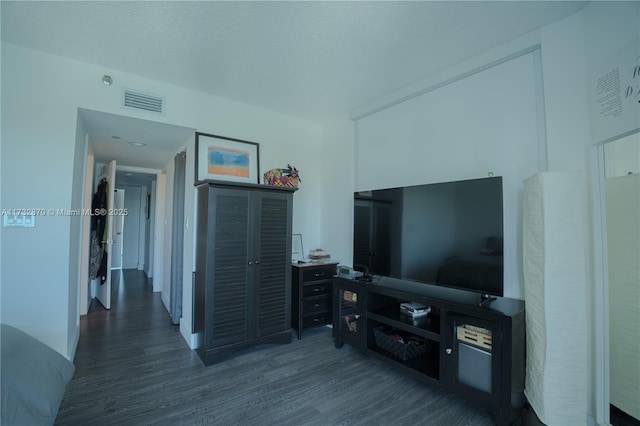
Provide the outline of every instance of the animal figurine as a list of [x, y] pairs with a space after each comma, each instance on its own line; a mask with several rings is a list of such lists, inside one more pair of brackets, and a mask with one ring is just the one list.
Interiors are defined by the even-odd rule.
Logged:
[[286, 187], [298, 187], [299, 183], [301, 180], [297, 169], [289, 164], [288, 163], [287, 168], [280, 168], [272, 169], [263, 174], [263, 183], [268, 185]]

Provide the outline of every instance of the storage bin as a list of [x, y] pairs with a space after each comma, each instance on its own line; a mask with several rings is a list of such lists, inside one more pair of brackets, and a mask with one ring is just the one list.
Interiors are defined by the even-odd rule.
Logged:
[[[383, 350], [404, 361], [409, 360], [424, 354], [429, 350], [430, 345], [428, 341], [420, 337], [403, 333], [386, 326], [381, 326], [373, 329], [376, 345]], [[402, 340], [398, 340], [398, 335]]]

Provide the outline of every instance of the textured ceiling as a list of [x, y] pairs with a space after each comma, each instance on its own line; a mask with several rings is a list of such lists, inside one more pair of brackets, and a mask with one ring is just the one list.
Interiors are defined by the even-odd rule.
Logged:
[[375, 2], [215, 2], [207, 1], [185, 2], [128, 1], [124, 2], [30, 2], [1, 1], [2, 40], [40, 50], [182, 86], [320, 122], [343, 113], [511, 39], [574, 13], [584, 7], [585, 2], [568, 1], [464, 2], [455, 1]]
[[[335, 2], [331, 1], [276, 2], [264, 1], [257, 2], [79, 1], [11, 1], [1, 0], [1, 40], [19, 45], [181, 86], [319, 122], [342, 114], [486, 50], [583, 9], [586, 2], [498, 1]], [[90, 135], [96, 161], [116, 160], [119, 165], [142, 168], [161, 169], [184, 145], [195, 130], [83, 109], [81, 116]], [[147, 147], [137, 148], [127, 143], [132, 140], [147, 142]]]

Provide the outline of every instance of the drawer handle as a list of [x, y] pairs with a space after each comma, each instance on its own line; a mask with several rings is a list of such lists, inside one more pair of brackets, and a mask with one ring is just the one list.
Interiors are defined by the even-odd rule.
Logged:
[[318, 292], [321, 291], [321, 288], [314, 288], [314, 292]]
[[314, 318], [313, 320], [314, 322], [318, 322], [321, 320], [318, 318]]
[[315, 273], [315, 277], [318, 277], [326, 275], [323, 273]]
[[313, 305], [315, 306], [313, 307], [319, 307], [323, 305], [317, 303]]

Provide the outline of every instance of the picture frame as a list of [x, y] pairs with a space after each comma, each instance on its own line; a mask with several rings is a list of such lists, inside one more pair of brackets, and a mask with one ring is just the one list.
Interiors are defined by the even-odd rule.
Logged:
[[259, 184], [259, 144], [254, 142], [197, 132], [196, 131], [195, 152], [194, 186], [204, 181], [211, 180]]
[[303, 260], [304, 258], [304, 253], [302, 241], [302, 234], [292, 234], [292, 260]]

